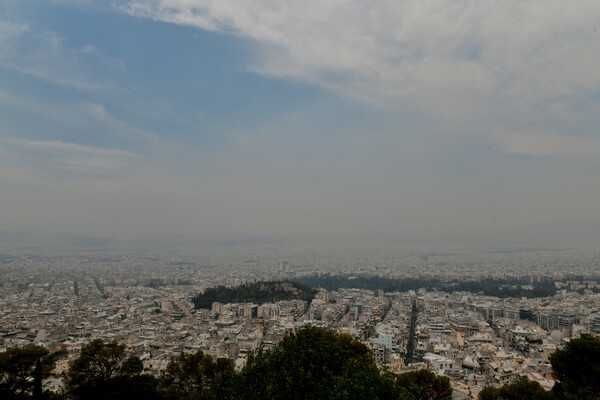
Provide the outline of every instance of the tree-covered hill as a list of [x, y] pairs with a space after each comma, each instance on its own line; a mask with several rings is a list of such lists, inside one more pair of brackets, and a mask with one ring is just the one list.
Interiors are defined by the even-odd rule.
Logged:
[[196, 309], [210, 309], [213, 302], [228, 303], [249, 303], [260, 304], [285, 300], [292, 300], [297, 299], [311, 302], [316, 292], [312, 289], [299, 283], [286, 281], [275, 281], [273, 282], [260, 282], [243, 284], [235, 287], [231, 287], [220, 286], [207, 289], [202, 293], [192, 298]]
[[307, 286], [323, 288], [329, 290], [337, 290], [341, 288], [354, 288], [372, 290], [382, 290], [386, 292], [403, 292], [424, 288], [429, 291], [433, 290], [449, 292], [457, 292], [462, 291], [474, 293], [481, 293], [502, 298], [515, 297], [523, 297], [532, 298], [552, 296], [557, 290], [553, 281], [536, 282], [532, 284], [518, 279], [510, 279], [498, 280], [489, 278], [478, 281], [461, 281], [457, 279], [450, 281], [444, 281], [434, 278], [409, 278], [397, 279], [374, 276], [354, 276], [328, 275], [312, 275], [298, 278], [294, 281]]

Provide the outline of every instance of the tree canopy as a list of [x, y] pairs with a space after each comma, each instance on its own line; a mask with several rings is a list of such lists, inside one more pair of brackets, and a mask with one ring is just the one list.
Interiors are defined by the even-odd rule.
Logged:
[[556, 398], [553, 393], [545, 390], [539, 383], [527, 379], [523, 379], [515, 383], [505, 385], [499, 388], [495, 388], [491, 386], [485, 387], [479, 394], [479, 400], [553, 400]]
[[[464, 291], [474, 293], [482, 293], [486, 295], [504, 298], [513, 297], [526, 297], [531, 298], [552, 296], [557, 291], [553, 281], [535, 282], [531, 285], [529, 281], [518, 279], [495, 279], [489, 278], [466, 282], [456, 279], [449, 282], [434, 278], [406, 278], [398, 279], [374, 276], [358, 276], [320, 275], [316, 275], [294, 278], [298, 282], [309, 287], [320, 287], [330, 290], [337, 290], [341, 288], [358, 288], [372, 290], [383, 290], [387, 292], [402, 292], [424, 288], [429, 291], [434, 290], [449, 292]], [[524, 288], [524, 286], [533, 286], [532, 290]]]
[[554, 352], [549, 358], [556, 377], [559, 381], [552, 390], [558, 395], [567, 399], [579, 400], [596, 399], [600, 399], [600, 339], [594, 337], [588, 334], [584, 334], [579, 338], [573, 339], [567, 343], [565, 347]]
[[237, 397], [242, 399], [398, 399], [391, 375], [380, 373], [369, 349], [363, 344], [346, 335], [339, 334], [333, 331], [311, 326], [307, 326], [297, 331], [286, 334], [276, 347], [271, 351], [260, 348], [249, 355], [246, 365], [239, 375]]
[[166, 400], [193, 399], [230, 399], [235, 372], [232, 360], [225, 358], [219, 358], [215, 360], [209, 355], [205, 355], [200, 349], [196, 353], [188, 354], [182, 353], [177, 356], [172, 357], [164, 372], [160, 375], [159, 384], [159, 392]]
[[76, 399], [88, 400], [112, 398], [121, 399], [128, 399], [132, 396], [142, 396], [148, 399], [156, 398], [156, 379], [149, 375], [142, 375], [143, 365], [140, 359], [135, 356], [127, 356], [124, 345], [116, 342], [105, 343], [99, 338], [82, 347], [80, 356], [72, 362], [66, 375], [66, 387], [71, 396]]
[[[30, 346], [11, 348], [4, 352], [0, 353], [0, 394], [2, 399], [18, 399], [30, 397], [34, 391], [34, 383], [39, 382], [39, 376], [46, 376], [54, 367], [54, 360], [47, 349], [34, 345], [28, 345]], [[37, 373], [38, 379], [33, 378]]]
[[452, 388], [450, 384], [449, 378], [437, 375], [429, 370], [421, 370], [413, 371], [399, 376], [397, 380], [397, 386], [416, 400], [450, 400], [452, 397]]
[[250, 302], [259, 304], [284, 300], [290, 300], [297, 299], [311, 302], [314, 297], [315, 290], [295, 282], [281, 281], [275, 282], [260, 282], [244, 284], [234, 287], [219, 286], [207, 289], [193, 298], [195, 308], [211, 309], [213, 302], [230, 303], [241, 303]]

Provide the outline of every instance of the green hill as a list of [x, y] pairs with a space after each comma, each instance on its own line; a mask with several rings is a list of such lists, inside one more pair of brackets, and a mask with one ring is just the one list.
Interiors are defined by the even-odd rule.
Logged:
[[296, 300], [312, 301], [316, 291], [298, 283], [286, 281], [279, 281], [275, 282], [260, 282], [244, 284], [232, 288], [221, 286], [207, 289], [202, 293], [192, 298], [196, 309], [210, 309], [213, 302], [228, 303], [251, 303], [260, 304], [285, 300]]

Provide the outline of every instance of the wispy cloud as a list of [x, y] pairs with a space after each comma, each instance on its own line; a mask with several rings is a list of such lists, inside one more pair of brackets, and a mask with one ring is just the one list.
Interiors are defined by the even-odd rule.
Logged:
[[541, 156], [600, 156], [600, 139], [592, 138], [584, 138], [554, 134], [534, 132], [511, 132], [494, 135], [494, 138], [504, 151], [511, 154]]
[[5, 141], [22, 148], [57, 152], [66, 152], [90, 154], [101, 156], [114, 157], [135, 157], [135, 154], [121, 149], [107, 149], [82, 145], [74, 143], [68, 143], [60, 141], [46, 141], [17, 138], [6, 138]]
[[[60, 85], [72, 87], [78, 90], [95, 92], [110, 90], [123, 90], [122, 88], [102, 78], [102, 73], [98, 74], [98, 71], [105, 71], [118, 72], [123, 70], [124, 64], [122, 60], [109, 57], [101, 53], [91, 45], [86, 45], [80, 48], [73, 48], [66, 45], [63, 37], [52, 31], [35, 31], [29, 24], [0, 21], [0, 65], [22, 73], [34, 76], [40, 79]], [[27, 42], [26, 47], [21, 44]]]
[[15, 37], [20, 35], [30, 30], [30, 26], [28, 24], [9, 22], [11, 21], [0, 20], [0, 49], [4, 49], [10, 45], [10, 41]]
[[[132, 161], [138, 157], [135, 153], [117, 148], [104, 148], [88, 146], [75, 143], [52, 140], [51, 141], [20, 138], [4, 138], [0, 143], [11, 150], [12, 167], [22, 165], [27, 171], [27, 175], [33, 177], [46, 177], [55, 175], [62, 178], [70, 177], [63, 172], [67, 171], [80, 174], [104, 175], [120, 171], [121, 172], [130, 165]], [[4, 172], [6, 176], [9, 172], [8, 165]], [[14, 174], [15, 168], [11, 168], [11, 174]]]
[[111, 115], [102, 104], [90, 103], [86, 103], [85, 105], [90, 115], [102, 122], [102, 123], [123, 134], [135, 136], [142, 138], [155, 143], [159, 141], [159, 137], [155, 134], [146, 130], [118, 119]]
[[0, 90], [0, 103], [7, 107], [27, 112], [69, 125], [83, 128], [92, 124], [104, 127], [110, 130], [110, 132], [124, 138], [139, 139], [144, 143], [150, 143], [155, 144], [160, 141], [159, 137], [154, 133], [118, 118], [108, 112], [103, 104], [82, 101], [74, 102], [69, 102], [65, 104], [52, 104], [33, 99], [14, 93]]

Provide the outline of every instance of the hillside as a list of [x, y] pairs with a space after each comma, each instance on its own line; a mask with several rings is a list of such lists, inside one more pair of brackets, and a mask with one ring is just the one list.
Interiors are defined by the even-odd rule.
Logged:
[[260, 304], [285, 300], [292, 300], [297, 299], [311, 302], [316, 292], [312, 289], [298, 283], [286, 281], [278, 281], [276, 282], [261, 282], [245, 284], [231, 288], [222, 286], [207, 289], [202, 293], [194, 297], [193, 300], [196, 309], [210, 309], [213, 302], [228, 303], [251, 303]]

